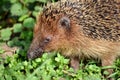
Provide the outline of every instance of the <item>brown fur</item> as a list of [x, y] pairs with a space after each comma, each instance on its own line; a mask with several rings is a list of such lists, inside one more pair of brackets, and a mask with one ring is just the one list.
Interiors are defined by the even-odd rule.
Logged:
[[[28, 54], [32, 52], [34, 53], [34, 50], [38, 48], [42, 49], [41, 54], [42, 52], [59, 51], [64, 55], [73, 59], [72, 62], [74, 62], [75, 57], [80, 57], [78, 58], [85, 57], [92, 58], [90, 57], [101, 59], [102, 63], [102, 66], [105, 66], [112, 65], [112, 64], [116, 58], [117, 57], [120, 55], [120, 1], [118, 0], [84, 0], [67, 0], [69, 1], [58, 2], [54, 4], [52, 4], [45, 8], [43, 12], [39, 15], [37, 22], [35, 26], [34, 33], [34, 38], [30, 48], [28, 52]], [[64, 29], [59, 22], [62, 17], [68, 17], [70, 20], [70, 29], [68, 30]], [[51, 38], [49, 42], [47, 43], [42, 42], [47, 38], [45, 37], [49, 37]], [[32, 57], [29, 58], [37, 57], [32, 54]], [[72, 64], [74, 68], [74, 64]]]

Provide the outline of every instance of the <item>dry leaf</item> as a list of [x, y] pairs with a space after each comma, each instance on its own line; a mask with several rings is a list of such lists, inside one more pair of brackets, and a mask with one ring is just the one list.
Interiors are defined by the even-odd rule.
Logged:
[[18, 51], [18, 47], [9, 47], [6, 43], [2, 43], [1, 45], [0, 43], [0, 49], [4, 50], [4, 53], [0, 54], [0, 57], [5, 58], [8, 56], [12, 56], [15, 52], [17, 49]]

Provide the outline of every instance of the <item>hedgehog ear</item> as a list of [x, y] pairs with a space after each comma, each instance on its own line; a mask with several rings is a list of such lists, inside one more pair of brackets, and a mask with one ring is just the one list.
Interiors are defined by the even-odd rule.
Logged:
[[67, 17], [62, 17], [60, 20], [60, 24], [61, 26], [67, 28], [65, 29], [70, 29], [70, 19]]

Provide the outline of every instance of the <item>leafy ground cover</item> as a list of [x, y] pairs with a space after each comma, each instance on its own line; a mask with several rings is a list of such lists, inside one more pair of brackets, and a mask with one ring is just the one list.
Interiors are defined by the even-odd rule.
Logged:
[[[76, 73], [69, 65], [69, 60], [70, 59], [66, 58], [58, 53], [53, 52], [50, 54], [45, 53], [42, 57], [31, 61], [28, 61], [26, 58], [26, 53], [28, 49], [32, 39], [33, 31], [32, 33], [33, 27], [36, 21], [36, 17], [38, 14], [38, 13], [42, 11], [43, 7], [46, 3], [50, 1], [46, 0], [1, 0], [0, 3], [0, 80], [106, 80], [103, 75], [103, 74], [106, 75], [109, 73], [105, 72], [101, 73], [104, 69], [108, 68], [112, 68], [114, 69], [114, 73], [109, 77], [113, 77], [116, 80], [120, 80], [120, 59], [117, 59], [114, 65], [112, 66], [105, 67], [101, 67], [97, 61], [91, 60], [89, 58], [86, 62], [81, 60], [80, 64], [80, 68]], [[51, 0], [51, 2], [55, 2], [55, 0]], [[7, 58], [6, 55], [9, 55]], [[5, 45], [7, 44], [8, 46]]]

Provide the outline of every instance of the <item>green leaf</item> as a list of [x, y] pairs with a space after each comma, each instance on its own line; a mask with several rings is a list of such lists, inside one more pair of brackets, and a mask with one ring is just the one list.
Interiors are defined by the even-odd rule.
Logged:
[[22, 24], [20, 23], [16, 23], [18, 24], [14, 24], [13, 29], [14, 33], [21, 32], [22, 30]]
[[18, 3], [14, 4], [13, 4], [10, 10], [12, 15], [15, 16], [13, 15], [18, 16], [20, 16], [27, 13], [28, 11], [28, 9], [24, 7], [22, 7], [22, 4]]
[[23, 25], [25, 27], [31, 29], [34, 27], [35, 21], [33, 18], [28, 18], [24, 20]]
[[5, 76], [6, 80], [12, 80], [12, 76], [6, 74]]
[[15, 3], [19, 0], [10, 0], [11, 3]]
[[7, 41], [5, 40], [9, 40], [11, 35], [12, 35], [12, 33], [10, 29], [11, 28], [6, 28], [8, 29], [2, 29], [1, 32], [1, 36], [2, 40]]
[[42, 11], [43, 9], [43, 7], [37, 6], [35, 6], [35, 11]]
[[33, 16], [37, 17], [39, 13], [43, 11], [43, 7], [39, 6], [35, 6], [35, 8], [33, 9], [35, 9], [32, 13]]
[[25, 4], [30, 3], [32, 3], [36, 1], [37, 0], [24, 0], [24, 2]]
[[20, 3], [15, 3], [17, 4], [12, 5], [11, 10], [12, 15], [21, 15], [22, 13], [21, 14], [22, 6]]
[[38, 58], [34, 60], [38, 63], [41, 62], [41, 58]]
[[40, 80], [36, 77], [34, 76], [30, 79], [33, 80]]
[[26, 15], [21, 16], [18, 21], [22, 21], [30, 16], [28, 14], [24, 14]]
[[83, 80], [101, 80], [101, 79], [99, 75], [87, 75], [86, 78], [85, 76]]
[[39, 13], [37, 11], [33, 11], [32, 14], [34, 17], [37, 17]]
[[35, 0], [43, 3], [47, 3], [47, 0]]
[[1, 64], [0, 67], [0, 76], [1, 78], [4, 72], [4, 68], [5, 69], [4, 65]]
[[0, 48], [0, 54], [2, 54], [6, 51]]
[[20, 35], [20, 38], [23, 39], [30, 40], [32, 36], [33, 32], [31, 31], [22, 31]]
[[24, 66], [27, 66], [28, 64], [27, 60], [26, 62], [25, 60], [23, 63]]

